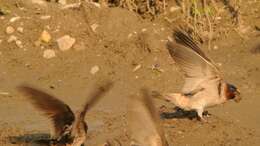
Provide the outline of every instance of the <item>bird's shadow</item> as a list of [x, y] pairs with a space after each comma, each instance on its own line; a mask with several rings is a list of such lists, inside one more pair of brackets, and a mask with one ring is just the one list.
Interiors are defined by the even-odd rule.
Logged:
[[24, 144], [30, 146], [49, 146], [51, 141], [50, 134], [42, 133], [38, 133], [40, 134], [27, 134], [19, 136], [9, 136], [8, 139], [11, 144]]
[[[198, 115], [197, 115], [196, 111], [186, 111], [178, 107], [175, 107], [173, 112], [161, 112], [160, 117], [163, 119], [188, 119], [192, 120], [195, 119], [193, 118], [198, 119]], [[206, 110], [205, 113], [202, 114], [208, 115], [209, 114]]]

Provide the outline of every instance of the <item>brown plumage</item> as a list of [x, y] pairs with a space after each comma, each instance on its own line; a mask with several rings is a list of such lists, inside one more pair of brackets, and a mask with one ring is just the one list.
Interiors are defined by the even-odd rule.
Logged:
[[79, 146], [83, 144], [86, 138], [87, 130], [87, 125], [85, 121], [84, 121], [86, 113], [90, 108], [94, 106], [105, 93], [109, 91], [113, 84], [110, 82], [108, 82], [95, 89], [90, 95], [90, 100], [86, 102], [82, 110], [77, 112], [73, 113], [69, 106], [62, 101], [55, 97], [49, 94], [38, 89], [32, 87], [28, 85], [22, 85], [18, 87], [17, 86], [18, 90], [25, 94], [34, 106], [45, 114], [52, 121], [54, 128], [55, 133], [54, 140], [51, 141], [53, 145], [62, 146], [62, 145]]
[[161, 123], [160, 119], [159, 114], [156, 110], [155, 106], [147, 90], [146, 89], [142, 89], [142, 96], [138, 97], [131, 98], [129, 102], [128, 116], [129, 128], [131, 135], [132, 143], [131, 141], [131, 146], [168, 146]]
[[197, 111], [199, 117], [203, 120], [202, 114], [205, 108], [221, 104], [225, 102], [230, 99], [235, 99], [237, 102], [240, 98], [238, 89], [234, 86], [224, 81], [222, 77], [221, 73], [213, 61], [209, 59], [196, 43], [192, 39], [192, 38], [182, 31], [177, 31], [173, 34], [177, 43], [172, 42], [168, 42], [167, 47], [170, 54], [176, 63], [184, 73], [185, 81], [183, 88], [181, 93], [177, 93], [165, 95], [166, 99], [172, 102], [177, 106], [186, 110], [193, 110]]

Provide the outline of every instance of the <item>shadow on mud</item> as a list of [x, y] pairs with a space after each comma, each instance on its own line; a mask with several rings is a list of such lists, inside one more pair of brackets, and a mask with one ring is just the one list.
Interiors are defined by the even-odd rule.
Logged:
[[[177, 107], [173, 109], [176, 111], [170, 112], [161, 112], [160, 116], [161, 116], [162, 119], [189, 119], [191, 120], [196, 119], [200, 120], [199, 119], [197, 115], [196, 111], [186, 111], [180, 108]], [[210, 116], [210, 114], [206, 111], [204, 111], [203, 115], [206, 116]]]
[[19, 136], [12, 136], [8, 137], [10, 143], [15, 144], [21, 144], [31, 146], [49, 146], [51, 142], [50, 135], [51, 134], [40, 133], [38, 134], [27, 134]]

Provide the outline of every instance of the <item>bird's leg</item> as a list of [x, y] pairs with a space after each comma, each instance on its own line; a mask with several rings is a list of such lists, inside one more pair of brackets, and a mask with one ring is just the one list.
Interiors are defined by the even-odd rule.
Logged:
[[204, 122], [208, 122], [207, 121], [203, 116], [203, 110], [204, 112], [203, 108], [198, 109], [196, 110], [197, 112], [198, 117], [200, 121]]

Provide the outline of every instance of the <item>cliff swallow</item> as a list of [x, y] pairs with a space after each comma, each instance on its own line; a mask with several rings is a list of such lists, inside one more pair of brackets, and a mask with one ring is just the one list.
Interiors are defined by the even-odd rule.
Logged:
[[173, 103], [177, 106], [185, 110], [195, 110], [201, 120], [206, 121], [203, 117], [203, 112], [205, 108], [214, 106], [225, 103], [226, 101], [234, 99], [237, 102], [241, 100], [240, 93], [236, 86], [226, 82], [221, 76], [220, 72], [216, 65], [206, 56], [192, 38], [182, 31], [179, 30], [174, 32], [174, 36], [177, 43], [171, 42], [169, 41], [167, 44], [167, 48], [170, 54], [176, 63], [184, 73], [185, 81], [184, 85], [182, 89], [181, 93], [174, 93], [165, 95], [165, 99]]
[[85, 104], [82, 109], [74, 113], [72, 111], [69, 106], [62, 101], [47, 93], [40, 90], [27, 85], [22, 85], [18, 87], [18, 90], [25, 94], [36, 108], [42, 111], [52, 122], [54, 129], [54, 138], [50, 141], [50, 145], [55, 146], [80, 146], [84, 145], [86, 138], [88, 128], [87, 124], [84, 120], [87, 111], [94, 106], [103, 95], [108, 91], [109, 91], [112, 86], [112, 82], [108, 82], [103, 85], [97, 88], [90, 95], [90, 99]]
[[161, 126], [160, 118], [158, 112], [157, 112], [154, 104], [149, 95], [148, 91], [144, 89], [142, 89], [142, 94], [144, 95], [139, 98], [131, 98], [130, 101], [128, 112], [129, 131], [131, 136], [131, 146], [168, 146], [168, 144], [165, 137], [164, 132]]

